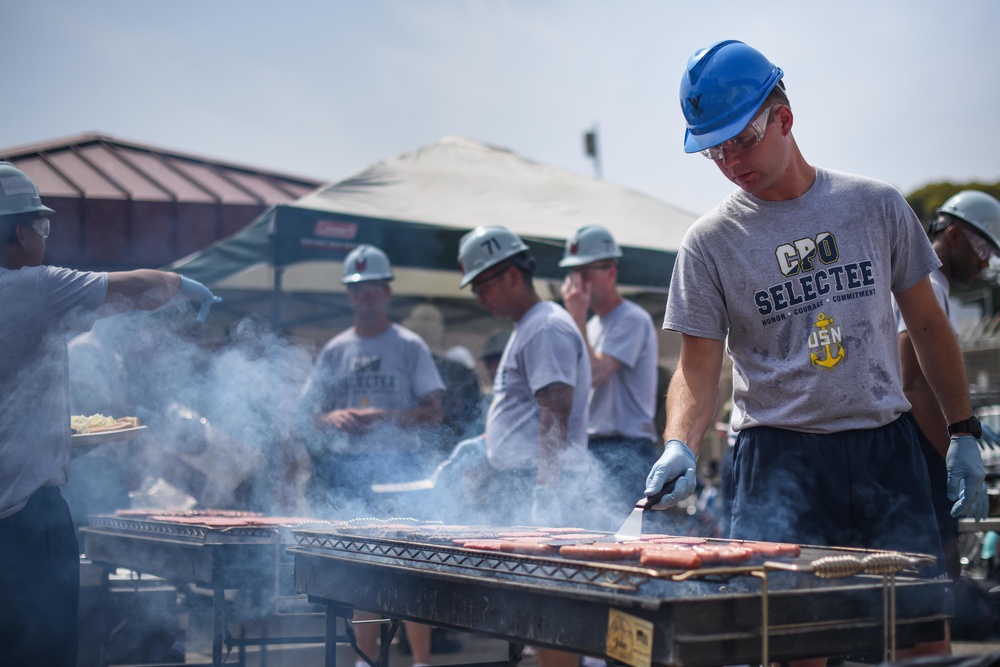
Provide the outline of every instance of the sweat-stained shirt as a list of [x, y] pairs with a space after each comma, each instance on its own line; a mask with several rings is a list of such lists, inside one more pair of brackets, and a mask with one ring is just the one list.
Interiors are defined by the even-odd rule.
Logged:
[[90, 273], [48, 266], [40, 266], [9, 270], [0, 267], [0, 335], [4, 348], [0, 358], [0, 520], [23, 508], [31, 494], [43, 486], [58, 487], [67, 482], [71, 443], [69, 385], [68, 339], [91, 328], [107, 296], [108, 278], [107, 273]]
[[897, 190], [881, 181], [818, 168], [815, 182], [805, 194], [790, 201], [768, 202], [738, 190], [693, 225], [685, 236], [673, 271], [663, 328], [694, 336], [727, 341], [726, 349], [733, 362], [735, 430], [764, 425], [815, 433], [828, 433], [887, 425], [911, 407], [903, 394], [891, 293], [910, 290], [940, 264], [916, 216]]
[[573, 400], [568, 422], [566, 447], [562, 454], [563, 470], [575, 470], [583, 466], [587, 456], [587, 404], [591, 381], [590, 363], [584, 340], [571, 316], [561, 306], [543, 300], [536, 304], [517, 322], [501, 357], [493, 386], [494, 396], [488, 411], [486, 432], [489, 463], [498, 470], [527, 469], [538, 465], [540, 413], [536, 395], [539, 390], [553, 383], [561, 383], [573, 387]]

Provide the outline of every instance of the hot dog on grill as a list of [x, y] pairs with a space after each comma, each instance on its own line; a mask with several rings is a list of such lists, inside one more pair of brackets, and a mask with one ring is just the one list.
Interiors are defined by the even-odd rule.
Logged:
[[693, 549], [687, 548], [675, 548], [663, 547], [657, 548], [647, 547], [642, 550], [640, 564], [655, 567], [689, 570], [697, 569], [702, 566], [702, 560], [699, 554], [695, 553]]

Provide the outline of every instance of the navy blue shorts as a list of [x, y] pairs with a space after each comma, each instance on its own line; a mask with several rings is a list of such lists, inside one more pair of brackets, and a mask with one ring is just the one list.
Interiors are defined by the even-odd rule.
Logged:
[[921, 447], [927, 467], [931, 486], [931, 495], [938, 521], [939, 533], [943, 542], [947, 539], [955, 539], [958, 533], [959, 521], [951, 516], [950, 512], [955, 501], [947, 498], [947, 466], [945, 460], [938, 452], [934, 446], [920, 431], [919, 426], [917, 429]]
[[50, 667], [75, 667], [77, 663], [80, 549], [69, 509], [57, 487], [43, 487], [35, 492], [19, 512], [0, 520], [0, 665], [34, 665]]
[[734, 452], [732, 538], [879, 549], [926, 553], [938, 557], [938, 565], [921, 574], [934, 577], [944, 572], [943, 557], [926, 464], [919, 444], [915, 422], [909, 413], [883, 427], [820, 435], [769, 427], [750, 428], [739, 432]]

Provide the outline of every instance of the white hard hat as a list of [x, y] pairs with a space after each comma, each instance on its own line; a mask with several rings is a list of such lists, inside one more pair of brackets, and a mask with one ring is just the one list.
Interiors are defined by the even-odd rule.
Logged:
[[974, 227], [979, 231], [993, 244], [995, 248], [1000, 249], [1000, 202], [994, 197], [984, 192], [973, 190], [964, 190], [949, 198], [937, 211], [938, 214], [945, 213], [960, 219]]
[[529, 249], [516, 234], [501, 226], [480, 226], [461, 237], [458, 259], [459, 267], [463, 274], [459, 287], [464, 287], [486, 269]]
[[560, 267], [566, 268], [579, 266], [606, 259], [615, 259], [621, 257], [622, 253], [610, 232], [603, 227], [594, 225], [581, 227], [567, 240], [564, 255], [559, 263]]
[[28, 213], [35, 213], [40, 215], [54, 214], [53, 210], [41, 204], [40, 198], [36, 187], [29, 177], [11, 163], [4, 161], [0, 161], [0, 216], [18, 215]]
[[350, 252], [344, 262], [341, 284], [347, 284], [378, 280], [387, 281], [395, 279], [387, 256], [383, 251], [372, 245], [362, 244]]

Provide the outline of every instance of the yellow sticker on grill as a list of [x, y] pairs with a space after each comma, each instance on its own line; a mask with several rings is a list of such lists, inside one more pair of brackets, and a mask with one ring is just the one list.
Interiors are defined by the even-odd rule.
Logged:
[[651, 667], [651, 659], [653, 635], [653, 626], [651, 622], [611, 608], [609, 612], [607, 643], [607, 656], [634, 667]]

